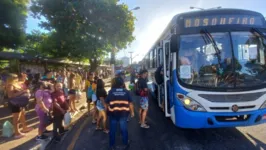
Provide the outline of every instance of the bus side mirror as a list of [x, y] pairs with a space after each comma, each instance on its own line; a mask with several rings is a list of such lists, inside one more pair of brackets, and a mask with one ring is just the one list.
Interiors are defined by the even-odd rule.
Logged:
[[175, 34], [171, 36], [170, 43], [170, 48], [171, 52], [177, 52], [179, 47], [179, 40], [180, 42], [179, 38], [180, 39], [178, 35]]

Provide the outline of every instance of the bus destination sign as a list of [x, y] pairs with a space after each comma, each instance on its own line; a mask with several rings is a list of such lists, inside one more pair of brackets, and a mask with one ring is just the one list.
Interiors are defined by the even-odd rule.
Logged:
[[229, 15], [225, 16], [209, 16], [205, 17], [189, 18], [184, 19], [184, 24], [185, 28], [198, 27], [206, 26], [225, 25], [252, 25], [261, 26], [263, 25], [261, 17], [255, 16], [237, 15]]

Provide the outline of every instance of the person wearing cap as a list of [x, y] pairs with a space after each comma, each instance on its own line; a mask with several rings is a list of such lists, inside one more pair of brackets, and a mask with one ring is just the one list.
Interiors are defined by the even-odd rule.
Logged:
[[115, 147], [115, 141], [116, 135], [117, 123], [119, 123], [122, 136], [122, 140], [125, 147], [129, 146], [128, 138], [128, 134], [127, 119], [130, 113], [130, 105], [132, 105], [132, 98], [129, 91], [124, 88], [123, 87], [124, 83], [122, 79], [118, 77], [116, 77], [113, 81], [113, 86], [109, 92], [106, 99], [105, 98], [105, 102], [107, 106], [107, 113], [108, 111], [110, 129], [109, 134], [109, 143], [110, 149], [114, 149]]

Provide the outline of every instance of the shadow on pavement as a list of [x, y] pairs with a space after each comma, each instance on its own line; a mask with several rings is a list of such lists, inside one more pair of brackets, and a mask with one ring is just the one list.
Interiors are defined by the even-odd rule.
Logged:
[[[198, 130], [186, 129], [181, 129], [175, 126], [169, 118], [165, 118], [163, 113], [159, 107], [156, 104], [155, 100], [150, 100], [148, 115], [147, 121], [150, 126], [150, 129], [142, 129], [138, 123], [139, 119], [138, 108], [139, 110], [139, 97], [134, 96], [135, 104], [135, 117], [128, 123], [129, 131], [129, 136], [131, 143], [129, 150], [197, 150], [222, 150], [226, 149], [245, 150], [255, 150], [261, 147], [266, 148], [264, 143], [254, 138], [253, 140], [256, 141], [257, 145], [254, 145], [246, 135], [235, 128], [200, 129]], [[79, 137], [75, 145], [74, 150], [87, 149], [93, 149], [104, 150], [108, 148], [108, 135], [102, 132], [95, 130], [95, 125], [91, 124], [91, 119], [86, 124]], [[61, 144], [56, 146], [56, 149], [66, 149], [67, 146], [72, 140], [75, 131], [74, 129], [73, 134], [69, 134], [69, 137]], [[118, 133], [116, 142], [118, 147], [122, 145], [120, 133]], [[75, 128], [79, 128], [81, 124], [77, 124]]]
[[256, 141], [256, 149], [259, 149], [257, 150], [262, 149], [266, 149], [266, 143], [265, 143], [260, 140], [259, 140], [253, 136], [249, 134], [247, 134], [255, 143]]

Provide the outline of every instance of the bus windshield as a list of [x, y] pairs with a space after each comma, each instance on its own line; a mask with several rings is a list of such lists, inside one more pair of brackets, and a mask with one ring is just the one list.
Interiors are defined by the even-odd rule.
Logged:
[[193, 86], [213, 88], [223, 88], [252, 87], [261, 85], [266, 83], [266, 42], [265, 38], [258, 34], [247, 31], [241, 32], [228, 32], [210, 33], [209, 39], [205, 34], [181, 35], [180, 42], [180, 46], [178, 54], [178, 76], [181, 82]]

